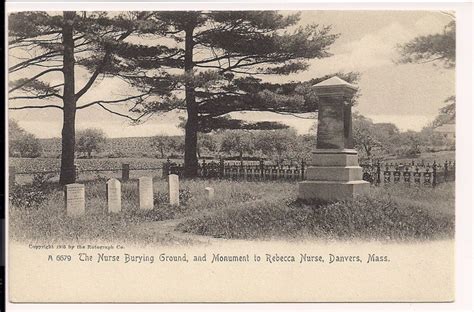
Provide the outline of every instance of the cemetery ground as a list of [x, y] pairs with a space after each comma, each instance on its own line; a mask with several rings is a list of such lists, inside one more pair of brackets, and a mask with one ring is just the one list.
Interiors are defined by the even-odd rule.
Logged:
[[[137, 180], [132, 180], [122, 183], [122, 211], [118, 213], [107, 213], [106, 188], [106, 179], [85, 182], [85, 216], [73, 218], [66, 216], [64, 208], [64, 195], [63, 188], [53, 183], [46, 183], [38, 190], [39, 194], [31, 193], [26, 197], [27, 187], [18, 187], [11, 192], [9, 217], [10, 223], [9, 232], [12, 240], [26, 242], [117, 242], [142, 245], [183, 245], [203, 243], [225, 239], [298, 241], [309, 240], [419, 241], [438, 239], [452, 239], [454, 235], [454, 183], [444, 183], [434, 187], [395, 185], [370, 187], [369, 192], [352, 200], [329, 203], [297, 200], [298, 182], [251, 182], [220, 180], [180, 180], [180, 206], [172, 206], [168, 204], [167, 180], [160, 178], [154, 178], [154, 208], [148, 211], [138, 210], [138, 195]], [[211, 201], [206, 197], [205, 187], [214, 187], [216, 197]]]

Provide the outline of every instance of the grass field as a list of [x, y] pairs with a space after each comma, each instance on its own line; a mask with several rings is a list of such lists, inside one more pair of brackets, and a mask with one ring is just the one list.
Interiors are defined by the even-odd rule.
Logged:
[[[454, 237], [454, 183], [442, 184], [435, 188], [398, 185], [371, 188], [369, 193], [352, 201], [332, 203], [302, 202], [297, 200], [297, 184], [289, 182], [249, 182], [186, 180], [181, 181], [180, 206], [174, 207], [167, 204], [167, 183], [161, 179], [154, 179], [155, 208], [147, 212], [137, 211], [137, 186], [135, 180], [122, 184], [122, 214], [107, 214], [105, 181], [86, 182], [86, 215], [76, 220], [65, 216], [63, 193], [59, 187], [51, 185], [36, 204], [34, 198], [20, 194], [20, 198], [25, 200], [31, 198], [33, 204], [27, 205], [18, 200], [10, 205], [10, 232], [12, 239], [21, 241], [42, 240], [46, 241], [75, 240], [124, 241], [148, 244], [174, 244], [173, 238], [158, 235], [145, 231], [136, 231], [136, 226], [163, 220], [176, 220], [177, 230], [186, 233], [231, 239], [300, 239], [312, 237], [322, 239], [345, 239], [410, 240]], [[207, 185], [215, 188], [216, 199], [210, 203], [206, 198], [204, 190]]]

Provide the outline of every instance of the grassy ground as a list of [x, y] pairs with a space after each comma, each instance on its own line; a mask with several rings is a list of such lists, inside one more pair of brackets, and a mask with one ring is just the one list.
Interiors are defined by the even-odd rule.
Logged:
[[[188, 180], [181, 181], [180, 208], [167, 205], [167, 185], [164, 180], [156, 179], [154, 184], [155, 208], [147, 212], [137, 211], [137, 189], [136, 180], [122, 184], [122, 213], [113, 215], [106, 212], [105, 180], [86, 183], [86, 215], [77, 219], [71, 219], [65, 215], [63, 207], [64, 198], [61, 189], [54, 186], [41, 188], [47, 192], [37, 198], [33, 195], [18, 194], [16, 200], [11, 200], [10, 211], [10, 233], [13, 240], [60, 241], [66, 240], [85, 241], [89, 240], [104, 241], [120, 241], [167, 244], [186, 243], [164, 235], [154, 235], [152, 231], [136, 231], [137, 227], [156, 221], [176, 219], [177, 229], [182, 232], [224, 238], [255, 239], [296, 239], [312, 237], [326, 239], [349, 239], [353, 238], [391, 240], [427, 239], [452, 237], [454, 232], [454, 184], [443, 184], [434, 189], [429, 187], [408, 187], [401, 185], [371, 188], [368, 194], [353, 201], [332, 203], [302, 202], [297, 200], [297, 184], [288, 182], [243, 182]], [[207, 186], [215, 187], [216, 199], [209, 203], [203, 190]], [[27, 198], [32, 202], [26, 204], [20, 200]], [[23, 186], [19, 192], [29, 192]]]

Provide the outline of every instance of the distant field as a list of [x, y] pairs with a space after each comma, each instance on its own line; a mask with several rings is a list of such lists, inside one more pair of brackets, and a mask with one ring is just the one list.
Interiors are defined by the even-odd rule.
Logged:
[[[121, 172], [122, 164], [130, 164], [130, 178], [133, 179], [146, 175], [151, 176], [161, 176], [161, 170], [162, 164], [167, 160], [154, 158], [114, 158], [80, 159], [76, 159], [79, 173], [77, 182], [101, 179], [116, 178], [121, 177]], [[9, 165], [15, 167], [17, 173], [32, 172], [55, 171], [51, 176], [51, 181], [59, 181], [60, 159], [52, 158], [9, 158]], [[16, 174], [16, 182], [22, 184], [32, 182], [33, 175]], [[85, 172], [85, 170], [107, 170], [99, 172]], [[146, 169], [148, 168], [153, 170], [133, 170], [136, 169]]]
[[438, 162], [451, 161], [455, 161], [455, 151], [441, 151], [437, 152], [426, 152], [422, 153], [416, 158], [396, 158], [390, 159], [390, 161], [397, 162], [411, 162], [413, 159], [416, 163], [417, 162], [423, 161], [431, 163], [434, 161]]
[[[122, 164], [129, 164], [131, 169], [144, 168], [152, 168], [162, 166], [160, 165], [167, 160], [155, 158], [134, 158], [129, 157], [125, 158], [103, 158], [81, 159], [76, 159], [76, 163], [78, 166], [79, 170], [110, 169], [108, 170], [117, 169], [121, 169]], [[60, 170], [60, 159], [52, 158], [9, 158], [9, 165], [15, 167], [18, 172], [45, 171]]]
[[[160, 156], [156, 148], [152, 146], [152, 137], [126, 137], [124, 138], [108, 138], [100, 153], [96, 156], [107, 158], [118, 157], [153, 157]], [[61, 154], [61, 142], [59, 138], [51, 138], [49, 139], [40, 139], [41, 144], [44, 156], [45, 155], [52, 158], [57, 157]]]

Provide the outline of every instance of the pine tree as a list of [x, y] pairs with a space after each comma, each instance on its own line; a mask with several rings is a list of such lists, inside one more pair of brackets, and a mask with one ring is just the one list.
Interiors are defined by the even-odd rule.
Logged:
[[[80, 14], [67, 11], [60, 15], [43, 12], [23, 12], [13, 13], [8, 17], [9, 27], [10, 80], [9, 99], [9, 110], [32, 109], [59, 109], [63, 111], [62, 145], [61, 160], [60, 183], [66, 184], [75, 182], [74, 158], [75, 150], [75, 111], [95, 105], [115, 114], [135, 120], [134, 118], [111, 110], [106, 105], [130, 101], [140, 102], [150, 92], [115, 100], [99, 100], [88, 103], [79, 103], [82, 96], [88, 92], [101, 74], [112, 75], [117, 71], [115, 52], [120, 43], [137, 29], [147, 29], [146, 20], [151, 14], [140, 12], [122, 14], [112, 18], [102, 12], [88, 13], [84, 12]], [[90, 72], [89, 80], [77, 91], [75, 87], [78, 66]], [[51, 77], [55, 73], [62, 73], [61, 83], [50, 85]], [[57, 103], [49, 103], [57, 99]]]
[[187, 114], [185, 129], [185, 176], [196, 177], [198, 168], [197, 151], [198, 131], [218, 123], [229, 125], [233, 122], [228, 118], [223, 118], [227, 113], [239, 111], [264, 111], [288, 114], [314, 112], [317, 107], [315, 98], [308, 83], [270, 84], [255, 76], [262, 75], [286, 75], [308, 69], [308, 59], [330, 57], [328, 49], [338, 36], [332, 33], [329, 26], [310, 25], [298, 28], [299, 14], [286, 15], [273, 11], [193, 11], [191, 12], [156, 12], [151, 18], [159, 31], [144, 31], [155, 38], [156, 45], [140, 45], [125, 43], [119, 53], [129, 67], [137, 69], [135, 73], [129, 73], [125, 78], [139, 88], [155, 87], [166, 81], [172, 81], [174, 89], [167, 98], [148, 102], [133, 108], [136, 112], [145, 114], [180, 109], [186, 110]]

